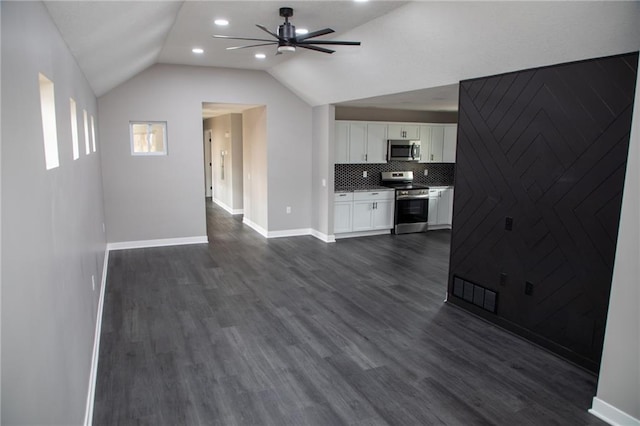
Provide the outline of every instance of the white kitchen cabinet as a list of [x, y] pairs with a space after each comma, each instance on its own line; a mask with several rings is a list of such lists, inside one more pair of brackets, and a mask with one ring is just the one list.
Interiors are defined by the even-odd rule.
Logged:
[[337, 164], [346, 163], [351, 164], [374, 163], [386, 163], [386, 139], [387, 127], [386, 123], [370, 123], [358, 121], [336, 121], [336, 131], [335, 135], [336, 147], [335, 161]]
[[450, 229], [452, 223], [453, 201], [453, 188], [447, 187], [432, 187], [429, 191], [429, 200], [428, 223], [429, 229]]
[[387, 123], [367, 123], [367, 153], [366, 158], [368, 163], [386, 163], [387, 139]]
[[444, 225], [451, 228], [452, 220], [453, 189], [450, 188], [440, 189], [438, 204], [437, 209], [437, 225]]
[[401, 139], [416, 140], [420, 138], [420, 125], [416, 124], [396, 123], [388, 123], [388, 139]]
[[457, 125], [444, 125], [443, 149], [442, 162], [449, 163], [455, 163], [456, 156], [457, 134]]
[[336, 121], [335, 132], [335, 163], [349, 163], [349, 122], [340, 122]]
[[351, 232], [352, 228], [353, 193], [343, 192], [337, 192], [334, 197], [334, 233], [338, 233]]
[[453, 124], [434, 124], [421, 126], [421, 147], [422, 153], [420, 163], [454, 163], [455, 159], [457, 132], [457, 125]]
[[429, 162], [439, 163], [443, 162], [444, 134], [444, 127], [440, 126], [431, 126], [431, 136], [430, 149]]
[[[394, 219], [395, 192], [392, 190], [381, 190], [377, 191], [360, 191], [353, 193], [336, 193], [334, 200], [334, 234], [392, 230]], [[349, 218], [346, 217], [350, 214]]]
[[358, 192], [354, 193], [353, 220], [353, 232], [388, 229], [393, 228], [394, 198], [394, 191], [373, 191], [371, 192]]
[[429, 192], [428, 219], [428, 224], [430, 227], [436, 225], [438, 221], [438, 206], [440, 195], [440, 189], [431, 189], [430, 187]]

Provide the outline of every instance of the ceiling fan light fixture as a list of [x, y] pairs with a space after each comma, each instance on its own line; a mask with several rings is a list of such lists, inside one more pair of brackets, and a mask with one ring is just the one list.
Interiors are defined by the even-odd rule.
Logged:
[[277, 50], [280, 54], [281, 53], [295, 52], [296, 50], [295, 46], [287, 45], [280, 45], [282, 46], [278, 46]]

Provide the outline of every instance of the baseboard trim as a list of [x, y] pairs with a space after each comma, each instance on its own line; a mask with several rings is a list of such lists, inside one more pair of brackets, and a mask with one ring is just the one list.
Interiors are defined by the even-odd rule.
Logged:
[[298, 229], [292, 229], [276, 231], [269, 231], [266, 238], [281, 238], [286, 237], [303, 236], [312, 234], [312, 230], [309, 228], [302, 228]]
[[107, 250], [117, 250], [143, 248], [158, 247], [181, 245], [198, 244], [204, 244], [208, 243], [208, 237], [206, 236], [183, 237], [179, 238], [159, 239], [135, 241], [130, 241], [111, 243], [107, 243]]
[[311, 230], [311, 235], [320, 240], [326, 243], [335, 243], [336, 241], [335, 236], [333, 235], [328, 235], [320, 232], [314, 229]]
[[249, 219], [245, 217], [243, 217], [243, 224], [247, 225], [248, 226], [257, 232], [261, 235], [266, 238], [268, 238], [268, 232], [263, 228], [259, 225]]
[[640, 420], [633, 417], [625, 412], [602, 400], [594, 396], [592, 404], [592, 408], [588, 410], [589, 413], [610, 424], [616, 426], [640, 426]]
[[84, 426], [91, 426], [92, 422], [94, 407], [98, 365], [100, 344], [101, 329], [103, 313], [105, 293], [109, 254], [110, 252], [107, 246], [105, 249], [103, 268], [101, 280], [100, 293], [96, 317], [96, 321], [92, 356], [90, 373], [88, 391], [85, 412]]
[[213, 198], [212, 197], [212, 201], [219, 206], [229, 213], [233, 215], [236, 215], [243, 214], [243, 209], [234, 209], [229, 206], [220, 200]]
[[391, 229], [387, 229], [387, 230], [366, 231], [358, 232], [354, 232], [335, 234], [335, 239], [339, 239], [357, 237], [371, 236], [382, 235], [386, 235], [391, 233]]

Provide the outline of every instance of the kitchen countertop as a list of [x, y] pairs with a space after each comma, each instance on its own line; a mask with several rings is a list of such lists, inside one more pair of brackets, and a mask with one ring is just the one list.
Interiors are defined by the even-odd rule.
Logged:
[[393, 191], [393, 188], [386, 187], [382, 186], [368, 185], [358, 185], [360, 186], [337, 187], [335, 188], [334, 192], [338, 193], [341, 192], [358, 192], [379, 191]]

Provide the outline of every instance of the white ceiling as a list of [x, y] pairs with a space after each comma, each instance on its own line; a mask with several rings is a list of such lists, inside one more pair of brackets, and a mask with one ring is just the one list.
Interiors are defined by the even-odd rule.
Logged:
[[[283, 3], [268, 0], [262, 1], [127, 1], [54, 0], [45, 2], [54, 21], [98, 97], [156, 63], [165, 63], [264, 70], [311, 105], [341, 105], [438, 111], [457, 110], [457, 82], [464, 79], [546, 65], [634, 51], [640, 47], [640, 9], [638, 2], [618, 1], [594, 2], [570, 1], [535, 2], [485, 1], [371, 1], [367, 2], [307, 0]], [[282, 6], [294, 7], [293, 25], [315, 30], [331, 26], [337, 33], [322, 38], [361, 41], [363, 46], [337, 46], [333, 55], [301, 50], [292, 54], [274, 55], [275, 47], [267, 46], [264, 61], [253, 58], [258, 49], [224, 50], [229, 46], [242, 44], [236, 41], [213, 39], [212, 34], [262, 38], [268, 36], [254, 25], [261, 24], [274, 30], [283, 22], [277, 11]], [[231, 21], [227, 28], [217, 28], [212, 21], [221, 17]], [[190, 51], [194, 47], [204, 48], [204, 54], [197, 56]]]
[[[45, 1], [45, 3], [55, 23], [86, 76], [96, 95], [100, 96], [155, 63], [162, 63], [263, 70], [304, 55], [326, 55], [301, 49], [293, 54], [276, 55], [275, 46], [228, 51], [226, 47], [247, 45], [253, 42], [213, 39], [213, 34], [254, 38], [269, 38], [269, 35], [257, 28], [256, 23], [275, 31], [284, 20], [279, 14], [279, 7], [293, 7], [295, 15], [289, 20], [298, 28], [306, 28], [312, 31], [329, 27], [336, 32], [321, 39], [340, 39], [340, 34], [383, 15], [407, 3], [406, 1], [383, 1], [357, 2], [349, 0], [335, 1], [244, 1], [84, 1]], [[213, 21], [218, 18], [228, 19], [229, 23], [226, 27], [216, 26]], [[336, 46], [334, 56], [339, 56], [343, 50], [358, 48], [350, 46]], [[260, 61], [253, 56], [260, 51], [268, 56]], [[194, 47], [204, 48], [204, 53], [199, 55], [191, 52]]]

